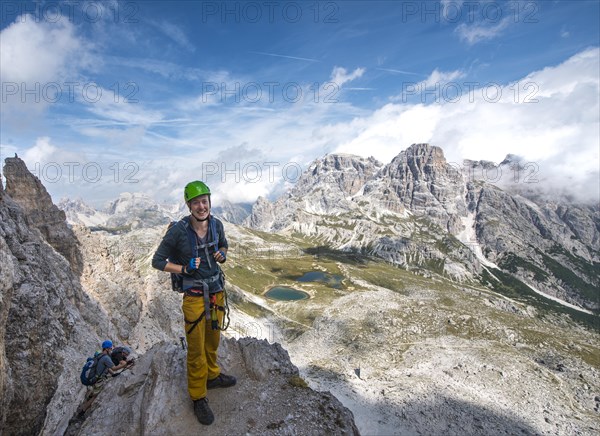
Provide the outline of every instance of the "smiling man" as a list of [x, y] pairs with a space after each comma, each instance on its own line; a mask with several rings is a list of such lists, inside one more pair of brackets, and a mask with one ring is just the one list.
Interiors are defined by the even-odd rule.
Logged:
[[214, 420], [214, 416], [206, 399], [207, 389], [232, 386], [236, 384], [235, 377], [222, 374], [217, 363], [217, 354], [225, 309], [224, 286], [224, 278], [218, 263], [225, 263], [228, 245], [222, 222], [210, 214], [211, 207], [210, 190], [206, 184], [201, 181], [195, 181], [187, 184], [184, 190], [184, 198], [191, 214], [169, 228], [153, 257], [152, 264], [154, 268], [182, 276], [183, 303], [182, 307], [188, 344], [187, 363], [188, 391], [194, 403], [194, 411], [200, 423], [210, 425]]

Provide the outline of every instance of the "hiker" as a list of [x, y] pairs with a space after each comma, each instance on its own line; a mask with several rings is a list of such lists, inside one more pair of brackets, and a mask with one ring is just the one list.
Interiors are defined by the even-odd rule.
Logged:
[[114, 363], [111, 357], [111, 353], [113, 349], [113, 344], [111, 340], [107, 340], [102, 343], [102, 352], [103, 356], [99, 358], [96, 368], [95, 373], [98, 380], [105, 378], [110, 374], [115, 374], [119, 370], [123, 368], [127, 365], [127, 360], [120, 360], [118, 364]]
[[102, 344], [102, 352], [96, 352], [88, 374], [82, 373], [81, 377], [84, 384], [88, 386], [88, 391], [85, 400], [77, 409], [77, 416], [83, 416], [90, 407], [99, 393], [101, 392], [104, 382], [109, 375], [117, 375], [119, 370], [127, 366], [127, 360], [122, 360], [115, 364], [110, 356], [113, 349], [113, 344], [111, 340], [105, 340]]
[[[125, 346], [120, 346], [113, 349], [110, 355], [111, 359], [115, 365], [120, 365], [118, 364], [122, 361], [127, 361], [128, 358], [131, 353], [131, 349], [129, 347]], [[131, 362], [126, 362], [129, 363]]]
[[217, 363], [217, 351], [220, 339], [220, 329], [225, 309], [224, 278], [218, 263], [225, 263], [228, 246], [222, 222], [211, 215], [211, 193], [207, 185], [201, 181], [194, 181], [187, 184], [184, 189], [184, 200], [191, 214], [168, 229], [152, 259], [152, 266], [157, 269], [183, 276], [182, 290], [184, 294], [182, 303], [188, 348], [187, 353], [187, 367], [188, 391], [194, 406], [194, 411], [200, 423], [210, 425], [214, 420], [214, 415], [208, 404], [207, 389], [231, 387], [236, 384], [236, 378], [222, 373]]

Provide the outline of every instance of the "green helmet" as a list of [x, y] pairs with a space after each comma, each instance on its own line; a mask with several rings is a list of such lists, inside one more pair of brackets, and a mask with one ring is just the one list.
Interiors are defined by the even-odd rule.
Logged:
[[201, 181], [194, 181], [187, 184], [184, 189], [184, 199], [186, 203], [196, 197], [203, 195], [211, 195], [209, 187], [205, 183]]

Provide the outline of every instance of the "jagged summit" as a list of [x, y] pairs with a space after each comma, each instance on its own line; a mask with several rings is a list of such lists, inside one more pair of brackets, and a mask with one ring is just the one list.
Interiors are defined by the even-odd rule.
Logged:
[[337, 187], [342, 195], [353, 195], [357, 193], [368, 179], [371, 177], [381, 168], [382, 164], [374, 158], [363, 158], [347, 154], [343, 155], [339, 154], [331, 154], [313, 162], [301, 176], [291, 192], [291, 195], [301, 197], [308, 195], [324, 196], [314, 191], [323, 188], [323, 183], [328, 184], [332, 187]]
[[69, 261], [74, 271], [81, 272], [82, 266], [77, 246], [77, 241], [71, 229], [67, 226], [65, 213], [53, 204], [51, 197], [38, 178], [29, 172], [24, 161], [17, 157], [5, 159], [4, 174], [6, 181], [6, 194], [21, 207], [28, 223], [39, 230], [47, 241], [51, 245]]
[[525, 160], [521, 156], [514, 154], [507, 154], [503, 161], [499, 164], [501, 166], [513, 164], [515, 163], [519, 164]]

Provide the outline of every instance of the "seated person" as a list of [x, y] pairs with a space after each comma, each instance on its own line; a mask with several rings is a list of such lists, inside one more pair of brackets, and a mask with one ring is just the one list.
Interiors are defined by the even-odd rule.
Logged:
[[110, 355], [112, 360], [115, 365], [119, 365], [120, 362], [124, 360], [127, 361], [127, 359], [131, 353], [131, 349], [129, 347], [125, 346], [120, 346], [113, 349], [111, 355]]

